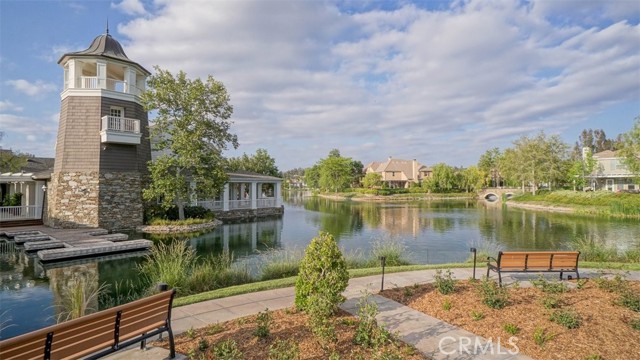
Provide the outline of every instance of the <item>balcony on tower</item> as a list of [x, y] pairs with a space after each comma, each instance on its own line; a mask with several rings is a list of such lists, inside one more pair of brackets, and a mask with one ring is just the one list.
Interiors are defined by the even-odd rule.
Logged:
[[140, 124], [140, 120], [116, 116], [103, 116], [101, 119], [101, 129], [100, 133], [101, 137], [101, 143], [111, 143], [131, 145], [139, 145], [141, 140]]

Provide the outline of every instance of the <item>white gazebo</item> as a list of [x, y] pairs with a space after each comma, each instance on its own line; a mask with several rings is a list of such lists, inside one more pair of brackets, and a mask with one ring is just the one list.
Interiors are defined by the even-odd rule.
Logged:
[[193, 204], [202, 206], [214, 211], [221, 211], [225, 212], [235, 210], [241, 210], [245, 209], [252, 210], [268, 208], [278, 208], [282, 206], [282, 196], [281, 189], [282, 179], [280, 178], [252, 173], [234, 172], [236, 173], [228, 173], [229, 178], [228, 182], [224, 185], [223, 193], [214, 199], [210, 200], [204, 200], [194, 199]]

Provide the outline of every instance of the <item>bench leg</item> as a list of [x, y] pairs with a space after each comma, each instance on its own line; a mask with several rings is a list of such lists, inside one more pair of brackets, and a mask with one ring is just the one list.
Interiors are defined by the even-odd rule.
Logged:
[[174, 359], [175, 357], [175, 345], [173, 333], [171, 327], [169, 326], [167, 331], [168, 331], [169, 344], [170, 348], [170, 353], [169, 357], [170, 359]]
[[486, 277], [489, 278], [490, 268], [487, 268], [487, 272]]
[[498, 271], [499, 281], [499, 286], [502, 287], [502, 282], [501, 273], [502, 272]]
[[580, 276], [578, 270], [575, 271], [577, 278], [578, 279], [580, 279]]
[[146, 339], [142, 339], [140, 343], [140, 350], [144, 350], [146, 347]]
[[563, 273], [564, 272], [560, 271], [559, 280], [562, 280], [563, 278]]

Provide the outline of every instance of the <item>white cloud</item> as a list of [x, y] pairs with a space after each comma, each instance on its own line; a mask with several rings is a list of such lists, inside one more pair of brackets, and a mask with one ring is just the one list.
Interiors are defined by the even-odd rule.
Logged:
[[0, 100], [0, 111], [8, 111], [21, 112], [23, 111], [23, 107], [16, 105], [9, 101], [6, 101]]
[[364, 162], [384, 159], [388, 156], [414, 158], [429, 164], [442, 161], [458, 165], [474, 163], [487, 147], [508, 146], [517, 136], [543, 129], [549, 133], [561, 132], [614, 103], [636, 101], [640, 96], [640, 56], [638, 51], [639, 25], [625, 20], [618, 6], [585, 7], [580, 10], [591, 15], [564, 22], [554, 21], [571, 13], [556, 2], [470, 1], [455, 3], [450, 9], [424, 10], [410, 4], [393, 10], [364, 10], [350, 14], [329, 3], [313, 1], [235, 1], [193, 2], [163, 0], [155, 3], [156, 11], [118, 27], [131, 41], [125, 44], [129, 57], [149, 68], [156, 64], [173, 71], [185, 70], [191, 78], [212, 75], [226, 84], [234, 107], [234, 131], [238, 134], [242, 153], [266, 147], [282, 167], [308, 166], [334, 148]]
[[30, 96], [37, 96], [48, 92], [52, 92], [57, 90], [57, 86], [52, 83], [48, 83], [38, 80], [33, 83], [23, 79], [19, 79], [15, 80], [8, 80], [4, 83], [11, 86], [16, 90]]
[[57, 125], [53, 123], [43, 123], [40, 119], [36, 119], [31, 117], [0, 113], [0, 128], [5, 133], [0, 146], [5, 149], [11, 149], [41, 156], [54, 156], [54, 147], [57, 129]]
[[146, 10], [145, 10], [144, 6], [140, 0], [123, 0], [119, 3], [111, 3], [111, 8], [116, 9], [128, 15], [142, 15], [146, 14]]

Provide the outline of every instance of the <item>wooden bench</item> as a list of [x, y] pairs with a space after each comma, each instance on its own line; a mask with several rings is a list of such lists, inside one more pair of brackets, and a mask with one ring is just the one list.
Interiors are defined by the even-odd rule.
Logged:
[[146, 339], [164, 332], [168, 332], [170, 348], [170, 358], [175, 358], [175, 345], [170, 323], [172, 302], [176, 290], [170, 290], [125, 304], [75, 319], [11, 338], [0, 342], [0, 359], [5, 360], [16, 359], [75, 359], [86, 356], [90, 359], [96, 359], [117, 351], [139, 342], [144, 349]]
[[500, 251], [497, 258], [488, 257], [487, 266], [487, 278], [491, 270], [497, 271], [499, 279], [499, 284], [502, 285], [501, 273], [530, 272], [559, 272], [561, 280], [564, 272], [575, 272], [579, 280], [578, 265], [579, 251]]

